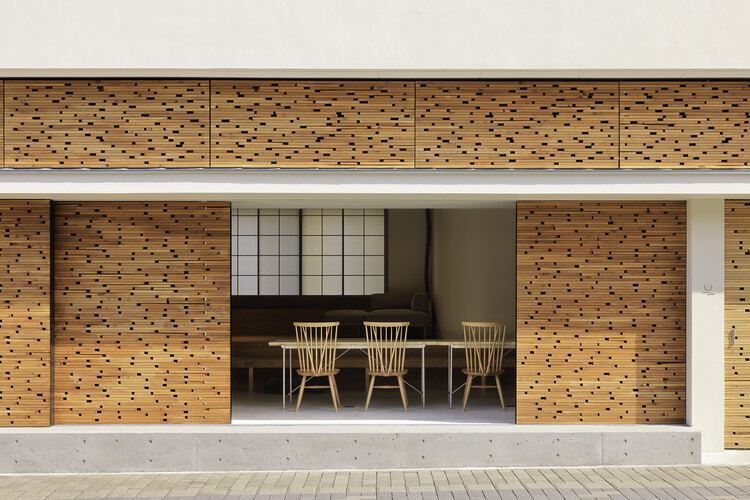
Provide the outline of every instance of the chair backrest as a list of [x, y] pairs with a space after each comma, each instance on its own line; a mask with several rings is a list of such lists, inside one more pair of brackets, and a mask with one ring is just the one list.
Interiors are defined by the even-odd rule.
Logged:
[[405, 358], [405, 344], [409, 322], [364, 322], [366, 334], [369, 369], [371, 372], [389, 376], [393, 373], [403, 371]]
[[326, 322], [308, 323], [294, 322], [298, 351], [300, 369], [307, 372], [311, 372], [315, 375], [333, 371], [335, 367], [337, 335], [339, 322]]
[[500, 370], [504, 349], [505, 336], [507, 327], [506, 323], [492, 322], [462, 322], [464, 336], [467, 368], [469, 372], [485, 375], [490, 372]]

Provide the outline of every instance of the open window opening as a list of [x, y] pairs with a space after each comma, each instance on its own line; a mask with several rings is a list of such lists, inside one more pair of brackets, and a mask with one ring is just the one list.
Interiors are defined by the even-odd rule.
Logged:
[[[424, 423], [515, 423], [515, 207], [491, 209], [263, 209], [232, 207], [232, 366], [233, 424], [275, 421], [313, 421], [334, 424], [375, 421], [383, 424], [413, 421]], [[375, 390], [367, 413], [364, 409], [367, 392], [365, 370], [368, 364], [365, 346], [337, 350], [336, 377], [342, 407], [336, 412], [328, 389], [306, 390], [299, 412], [295, 412], [297, 392], [286, 398], [286, 411], [282, 407], [283, 393], [300, 385], [298, 352], [293, 349], [284, 351], [278, 342], [295, 343], [294, 322], [339, 321], [338, 343], [365, 339], [364, 321], [410, 321], [407, 339], [426, 346], [406, 349], [408, 413], [404, 411], [399, 390]], [[507, 411], [502, 410], [497, 389], [472, 389], [465, 412], [462, 408], [465, 359], [465, 349], [450, 344], [464, 344], [463, 322], [505, 322], [505, 348], [500, 379]], [[424, 368], [425, 404], [422, 408], [422, 372]], [[452, 410], [449, 403], [449, 377], [453, 386]], [[452, 352], [453, 370], [448, 367]], [[491, 376], [485, 383], [494, 384]]]

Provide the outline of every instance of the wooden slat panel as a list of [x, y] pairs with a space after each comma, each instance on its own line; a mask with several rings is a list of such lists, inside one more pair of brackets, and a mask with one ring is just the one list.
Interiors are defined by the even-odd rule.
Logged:
[[219, 167], [413, 167], [414, 153], [414, 82], [376, 81], [290, 81], [214, 80], [212, 84], [212, 167]]
[[417, 166], [431, 168], [617, 168], [617, 82], [483, 82], [479, 81], [451, 82], [417, 82], [417, 107], [416, 130]]
[[750, 120], [748, 113], [750, 106], [750, 82], [732, 81], [716, 81], [712, 82], [621, 82], [621, 108], [620, 123], [621, 127], [620, 166], [626, 168], [745, 168], [750, 164]]
[[0, 426], [48, 426], [51, 422], [51, 358], [50, 354], [51, 324], [50, 312], [51, 294], [50, 268], [51, 264], [50, 202], [42, 200], [27, 201], [26, 200], [0, 201], [0, 422]]
[[115, 167], [207, 167], [209, 163], [209, 86], [207, 81], [159, 80], [37, 80], [33, 81], [7, 80], [5, 87], [5, 161], [7, 167], [83, 167], [92, 168]]
[[5, 154], [4, 145], [4, 140], [5, 136], [4, 125], [4, 80], [0, 80], [0, 167], [4, 167], [4, 158]]
[[743, 200], [726, 200], [725, 205], [725, 332], [735, 329], [735, 342], [732, 346], [730, 334], [725, 337], [725, 448], [736, 449], [750, 449], [750, 373], [750, 254], [750, 202]]
[[230, 209], [227, 203], [105, 203], [62, 203], [55, 205], [55, 421], [60, 424], [87, 423], [228, 423], [230, 418]]
[[682, 423], [685, 419], [685, 202], [634, 202], [518, 202], [517, 210], [517, 423]]

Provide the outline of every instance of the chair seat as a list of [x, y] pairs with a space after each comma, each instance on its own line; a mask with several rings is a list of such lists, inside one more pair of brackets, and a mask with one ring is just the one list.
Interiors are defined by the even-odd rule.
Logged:
[[489, 371], [485, 373], [474, 371], [469, 371], [468, 369], [464, 368], [463, 367], [462, 372], [462, 373], [466, 375], [477, 376], [498, 376], [503, 374], [505, 370], [504, 369], [494, 370]]
[[371, 371], [370, 369], [366, 370], [367, 375], [372, 376], [403, 376], [407, 374], [409, 369], [405, 369], [400, 371], [396, 371], [388, 373], [375, 371]]
[[301, 376], [314, 377], [334, 375], [338, 374], [341, 370], [337, 368], [333, 370], [315, 373], [314, 371], [297, 369], [297, 374]]

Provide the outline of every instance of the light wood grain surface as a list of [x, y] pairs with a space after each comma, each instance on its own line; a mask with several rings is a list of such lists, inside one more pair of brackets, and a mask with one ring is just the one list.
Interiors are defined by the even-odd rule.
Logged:
[[416, 166], [431, 168], [617, 168], [618, 110], [618, 82], [480, 81], [417, 81]]
[[750, 103], [750, 83], [745, 81], [677, 82], [658, 81], [654, 82], [620, 82], [620, 167], [625, 168], [747, 168], [750, 164], [750, 158], [746, 153], [750, 148], [750, 119], [747, 114]]
[[5, 80], [4, 95], [0, 95], [0, 141], [6, 167], [85, 168], [204, 167], [323, 168], [748, 168], [750, 161], [744, 152], [750, 148], [750, 119], [745, 115], [750, 97], [749, 81], [670, 82], [616, 81], [586, 82], [548, 81], [156, 80], [141, 79], [89, 80], [44, 80]]
[[[750, 274], [750, 202], [744, 200], [726, 200], [725, 205], [725, 287], [724, 291], [725, 321], [724, 337], [725, 341], [725, 447], [732, 449], [750, 449], [750, 425], [747, 396], [750, 391], [750, 362], [747, 357], [750, 347], [750, 313], [748, 309]], [[733, 345], [731, 335], [732, 328], [735, 330], [735, 340]]]
[[680, 201], [660, 202], [652, 201], [588, 202], [518, 202], [517, 210], [517, 423], [685, 423], [685, 358], [686, 203]]
[[55, 213], [55, 422], [61, 424], [120, 423], [230, 423], [230, 310], [229, 203], [85, 202], [56, 204]]
[[5, 81], [5, 165], [13, 168], [34, 167], [138, 168], [149, 167], [209, 167], [209, 85], [207, 80], [82, 80], [9, 80]]
[[51, 421], [51, 304], [52, 294], [50, 273], [51, 265], [51, 239], [50, 202], [46, 200], [14, 200], [0, 202], [0, 227], [2, 235], [0, 239], [0, 426], [49, 426]]

